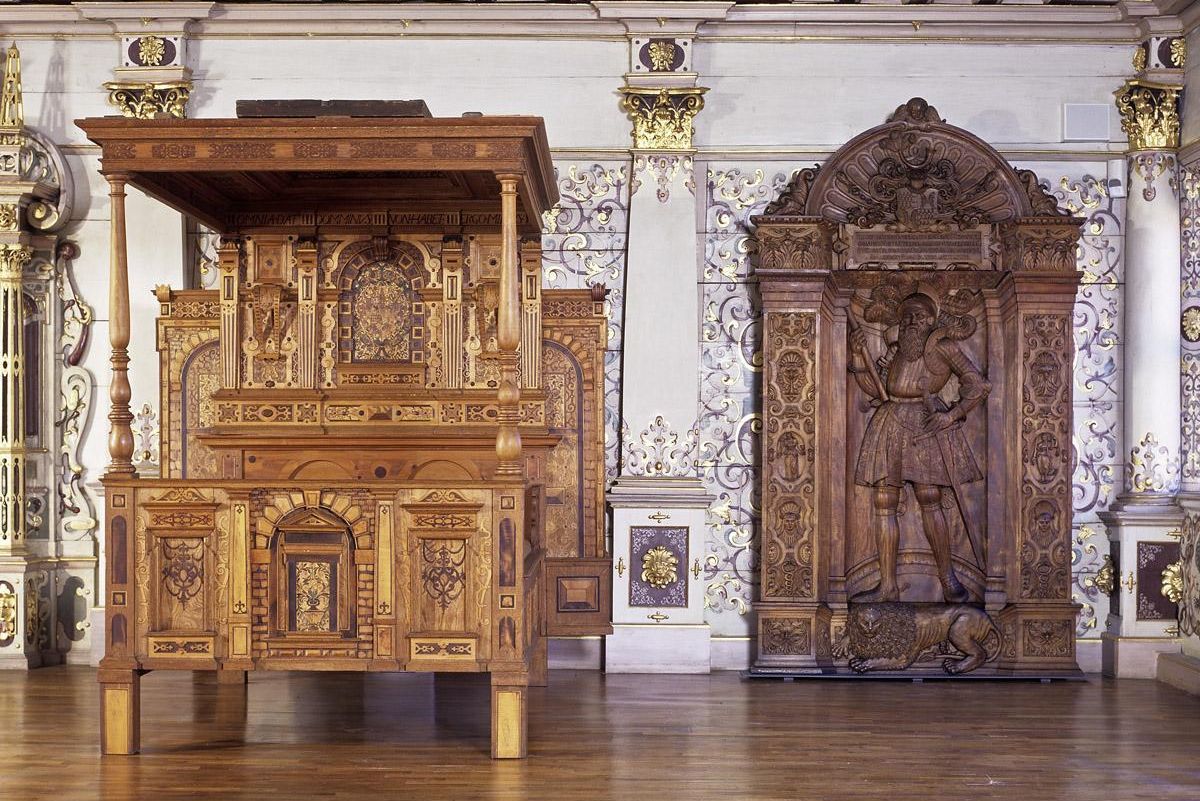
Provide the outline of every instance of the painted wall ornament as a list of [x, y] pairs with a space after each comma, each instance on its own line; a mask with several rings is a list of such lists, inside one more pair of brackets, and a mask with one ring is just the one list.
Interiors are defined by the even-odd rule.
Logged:
[[676, 431], [662, 415], [657, 415], [647, 428], [638, 433], [634, 439], [627, 421], [623, 421], [621, 440], [623, 444], [622, 473], [628, 475], [651, 476], [689, 476], [694, 474], [696, 467], [698, 428], [695, 424], [684, 432]]

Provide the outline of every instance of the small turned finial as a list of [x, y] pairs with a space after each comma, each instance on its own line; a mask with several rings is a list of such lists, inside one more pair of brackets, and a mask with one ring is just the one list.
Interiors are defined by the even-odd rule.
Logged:
[[22, 128], [24, 123], [19, 51], [14, 41], [7, 50], [4, 70], [2, 90], [0, 90], [0, 129], [13, 130]]

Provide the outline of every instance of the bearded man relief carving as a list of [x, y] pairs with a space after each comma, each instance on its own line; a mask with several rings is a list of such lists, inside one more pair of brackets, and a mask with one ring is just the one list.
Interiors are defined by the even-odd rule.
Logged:
[[[963, 487], [984, 478], [963, 430], [968, 414], [986, 398], [991, 386], [957, 342], [974, 333], [974, 318], [962, 308], [964, 299], [955, 295], [945, 311], [929, 294], [914, 290], [899, 298], [894, 284], [877, 287], [864, 315], [868, 321], [895, 325], [898, 337], [877, 362], [870, 359], [865, 328], [852, 324], [850, 371], [875, 408], [870, 417], [857, 460], [854, 483], [872, 490], [872, 531], [877, 550], [880, 578], [877, 586], [851, 599], [860, 602], [899, 601], [900, 591], [896, 573], [900, 536], [898, 516], [902, 492], [910, 485], [920, 510], [924, 534], [934, 557], [945, 602], [965, 603], [970, 597], [953, 569], [950, 533], [943, 502], [947, 489], [953, 492], [979, 568], [986, 573], [982, 539], [966, 509]], [[941, 395], [952, 375], [958, 382], [958, 400], [947, 405]]]

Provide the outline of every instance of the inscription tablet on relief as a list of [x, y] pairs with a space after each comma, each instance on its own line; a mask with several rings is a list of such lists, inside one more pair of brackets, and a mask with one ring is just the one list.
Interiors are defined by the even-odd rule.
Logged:
[[856, 230], [851, 233], [847, 269], [948, 269], [952, 267], [982, 269], [988, 267], [987, 242], [981, 229], [961, 231], [927, 232], [900, 232], [880, 230]]

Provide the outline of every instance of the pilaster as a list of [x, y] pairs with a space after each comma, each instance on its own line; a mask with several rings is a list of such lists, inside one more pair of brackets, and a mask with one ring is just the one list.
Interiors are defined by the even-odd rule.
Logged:
[[1108, 528], [1113, 576], [1110, 613], [1103, 638], [1103, 672], [1109, 676], [1153, 678], [1159, 653], [1179, 651], [1173, 605], [1162, 593], [1162, 571], [1178, 558], [1178, 532], [1184, 516], [1177, 500], [1180, 491], [1182, 444], [1180, 297], [1181, 242], [1180, 169], [1178, 158], [1184, 46], [1181, 37], [1154, 35], [1134, 49], [1133, 66], [1139, 73], [1114, 94], [1129, 143], [1125, 265], [1125, 366], [1123, 392], [1125, 488], [1111, 509], [1100, 516]]
[[706, 20], [723, 18], [731, 2], [681, 3], [680, 16], [665, 18], [651, 4], [599, 2], [594, 5], [603, 19], [620, 19], [629, 43], [629, 65], [622, 91], [622, 108], [630, 116], [632, 166], [624, 336], [620, 476], [608, 496], [613, 512], [614, 630], [606, 645], [606, 670], [613, 672], [709, 672], [711, 637], [703, 616], [702, 570], [706, 510], [713, 499], [703, 489], [696, 466], [698, 432], [700, 303], [696, 285], [698, 254], [694, 122], [704, 106], [704, 92], [692, 67], [697, 28]]

